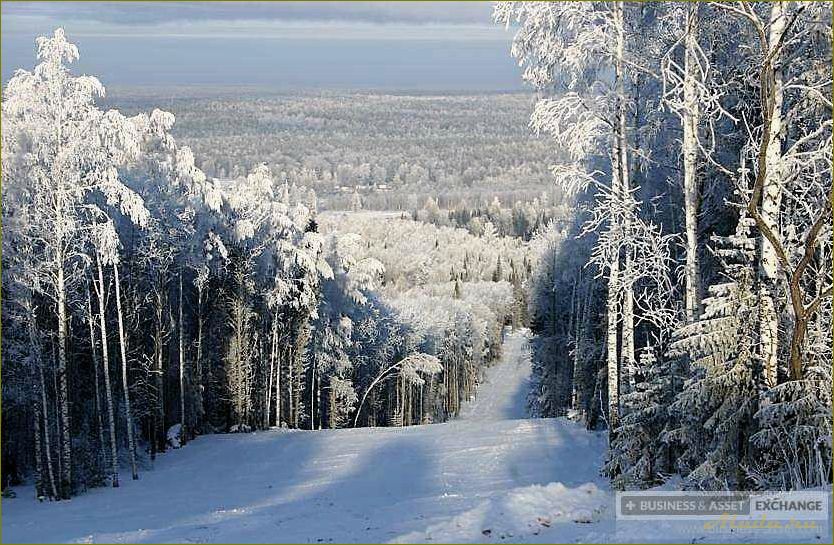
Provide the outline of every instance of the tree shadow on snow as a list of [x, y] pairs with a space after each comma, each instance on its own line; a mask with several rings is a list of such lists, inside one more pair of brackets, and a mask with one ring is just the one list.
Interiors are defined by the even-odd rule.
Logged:
[[[223, 454], [207, 453], [192, 462], [203, 467], [178, 481], [183, 489], [168, 493], [161, 483], [148, 484], [149, 492], [158, 494], [160, 501], [171, 506], [163, 515], [149, 513], [136, 520], [144, 529], [130, 528], [127, 522], [121, 530], [92, 529], [97, 540], [143, 542], [253, 542], [290, 543], [367, 542], [386, 541], [402, 533], [400, 525], [420, 527], [421, 506], [436, 504], [436, 487], [432, 483], [432, 463], [422, 443], [409, 436], [409, 429], [368, 429], [365, 437], [357, 437], [357, 430], [340, 430], [289, 433], [269, 441], [242, 441], [236, 453], [223, 449], [226, 456], [240, 457], [239, 469], [229, 469], [229, 463], [223, 466], [224, 473], [212, 472], [211, 467]], [[84, 535], [74, 535], [69, 539], [83, 539]], [[381, 446], [369, 449], [368, 443]]]
[[[155, 468], [141, 473], [138, 481], [123, 478], [120, 489], [99, 488], [66, 502], [34, 504], [17, 513], [11, 508], [4, 515], [4, 542], [102, 541], [153, 542], [164, 541], [189, 541], [188, 530], [208, 529], [243, 512], [249, 506], [265, 503], [300, 484], [310, 475], [309, 460], [314, 459], [321, 444], [311, 433], [274, 430], [249, 434], [226, 434], [201, 437], [191, 442], [184, 449], [171, 451], [157, 459]], [[211, 540], [211, 532], [202, 532], [204, 540]]]

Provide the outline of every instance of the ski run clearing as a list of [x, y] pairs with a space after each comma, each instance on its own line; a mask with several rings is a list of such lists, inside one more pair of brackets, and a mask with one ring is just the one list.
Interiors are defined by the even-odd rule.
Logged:
[[613, 493], [598, 472], [606, 446], [604, 433], [592, 433], [565, 419], [525, 419], [526, 398], [531, 386], [527, 330], [508, 334], [502, 360], [489, 369], [485, 382], [457, 420], [446, 423], [402, 428], [373, 428], [308, 431], [271, 430], [266, 432], [207, 436], [160, 457], [153, 468], [135, 482], [124, 476], [121, 489], [98, 488], [65, 502], [38, 504], [31, 489], [18, 489], [18, 498], [2, 500], [2, 541], [7, 542], [291, 542], [296, 543], [369, 542], [629, 542], [789, 541], [826, 542], [831, 530], [800, 534], [720, 533], [693, 526], [646, 523], [614, 523]]

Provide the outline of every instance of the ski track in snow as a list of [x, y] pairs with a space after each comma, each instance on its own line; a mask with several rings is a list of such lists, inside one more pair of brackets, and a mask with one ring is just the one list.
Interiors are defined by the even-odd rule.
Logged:
[[[789, 541], [800, 536], [710, 534], [649, 523], [613, 524], [613, 494], [599, 472], [606, 446], [604, 434], [585, 431], [580, 425], [561, 419], [526, 419], [525, 409], [530, 377], [527, 330], [507, 334], [502, 360], [490, 368], [476, 398], [465, 406], [459, 419], [446, 423], [402, 428], [375, 428], [310, 431], [273, 430], [249, 434], [204, 436], [181, 449], [160, 456], [154, 468], [144, 471], [137, 482], [123, 477], [121, 489], [97, 488], [66, 502], [37, 504], [32, 488], [18, 488], [18, 498], [2, 500], [2, 542], [149, 542], [153, 543], [256, 542], [327, 543], [332, 542], [518, 542], [693, 541]], [[827, 541], [807, 533], [802, 541]]]

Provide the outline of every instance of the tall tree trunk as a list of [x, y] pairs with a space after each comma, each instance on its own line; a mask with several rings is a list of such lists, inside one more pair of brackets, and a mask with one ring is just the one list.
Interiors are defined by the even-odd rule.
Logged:
[[[61, 409], [59, 396], [58, 394], [59, 390], [57, 373], [53, 371], [52, 376], [52, 390], [54, 394], [54, 409], [56, 417], [54, 420], [54, 432], [58, 447], [60, 450], [61, 442], [61, 423], [60, 419]], [[56, 460], [57, 473], [59, 492], [61, 492], [61, 484], [60, 480], [62, 473], [62, 457], [59, 450]], [[56, 342], [51, 342], [52, 352], [52, 357], [53, 361], [57, 361], [57, 351]]]
[[196, 375], [195, 382], [197, 386], [195, 425], [194, 428], [198, 433], [202, 429], [205, 410], [205, 404], [204, 400], [206, 388], [204, 383], [202, 354], [203, 348], [203, 282], [197, 283], [197, 325], [196, 356], [195, 360], [196, 368]]
[[[766, 176], [762, 194], [761, 219], [778, 238], [780, 232], [779, 223], [779, 213], [781, 205], [782, 159], [782, 123], [783, 83], [779, 55], [772, 58], [770, 75], [772, 88], [767, 92], [771, 101], [769, 125], [765, 129], [767, 133], [768, 143], [766, 158]], [[760, 320], [761, 354], [766, 384], [774, 387], [777, 383], [778, 361], [778, 316], [775, 304], [779, 268], [776, 250], [763, 234], [759, 239], [761, 252], [761, 261], [759, 269], [759, 279], [761, 284], [760, 307]], [[785, 31], [786, 21], [785, 6], [780, 2], [772, 2], [771, 9], [769, 37], [769, 55], [779, 46]]]
[[89, 327], [90, 340], [91, 344], [91, 352], [93, 367], [94, 388], [95, 396], [95, 410], [97, 422], [98, 441], [99, 455], [102, 459], [102, 466], [107, 465], [102, 414], [101, 409], [101, 398], [98, 377], [98, 370], [99, 366], [95, 336], [94, 318], [92, 310], [91, 295], [89, 284], [86, 285], [87, 304], [87, 319]]
[[[622, 311], [622, 341], [621, 352], [622, 362], [621, 371], [623, 387], [627, 393], [634, 387], [636, 380], [637, 365], [635, 355], [634, 327], [635, 321], [634, 308], [633, 289], [629, 280], [626, 280], [623, 292]], [[632, 261], [631, 257], [627, 255], [623, 267], [623, 275], [627, 276], [632, 266]]]
[[41, 419], [40, 400], [39, 383], [35, 381], [35, 393], [36, 399], [33, 412], [33, 434], [35, 453], [34, 476], [36, 499], [40, 500], [46, 496], [45, 486], [43, 480], [43, 452], [41, 440]]
[[164, 302], [163, 298], [164, 285], [161, 281], [157, 284], [155, 298], [156, 308], [154, 346], [154, 388], [155, 392], [153, 422], [154, 433], [152, 440], [156, 446], [156, 450], [164, 453], [167, 448], [167, 443], [165, 421], [165, 393], [164, 376], [165, 372], [163, 355], [164, 347]]
[[608, 414], [609, 438], [613, 438], [614, 431], [619, 423], [619, 378], [618, 373], [619, 369], [618, 346], [618, 304], [617, 289], [619, 269], [619, 264], [616, 260], [611, 265], [609, 273], [607, 301], [607, 333], [606, 337], [607, 353], [608, 397], [609, 416]]
[[400, 390], [401, 380], [401, 374], [397, 373], [395, 380], [395, 401], [394, 422], [393, 426], [402, 427], [402, 407]]
[[292, 353], [292, 349], [288, 347], [287, 351], [288, 359], [288, 424], [295, 428], [298, 428], [297, 416], [297, 412], [295, 409], [295, 399], [294, 376], [294, 358]]
[[179, 383], [180, 405], [180, 437], [181, 445], [185, 445], [187, 441], [188, 431], [186, 421], [186, 402], [185, 379], [184, 337], [183, 310], [183, 292], [182, 269], [179, 273], [178, 327], [178, 345], [179, 367]]
[[44, 445], [50, 485], [52, 492], [52, 497], [58, 499], [59, 495], [53, 468], [52, 456], [51, 451], [52, 451], [51, 442], [48, 424], [49, 419], [48, 414], [48, 406], [43, 368], [42, 363], [39, 367], [40, 390], [41, 398], [42, 410], [44, 421]]
[[119, 272], [118, 263], [114, 262], [113, 266], [117, 311], [120, 350], [122, 369], [122, 381], [125, 410], [125, 416], [132, 475], [132, 480], [138, 480], [138, 475], [136, 459], [135, 439], [133, 425], [133, 417], [131, 407], [128, 380], [128, 366], [126, 354], [126, 340], [124, 331]]
[[[625, 45], [623, 3], [617, 0], [613, 8], [613, 16], [616, 33], [615, 89], [617, 93], [615, 136], [612, 154], [612, 191], [627, 198], [627, 174], [625, 150], [625, 119], [623, 59]], [[608, 413], [609, 438], [613, 438], [615, 429], [619, 426], [619, 359], [618, 342], [620, 262], [619, 256], [615, 256], [609, 266], [607, 302], [607, 355]], [[631, 343], [633, 348], [633, 332], [627, 333], [628, 324], [623, 323], [623, 351], [626, 352], [626, 345], [630, 343], [626, 337], [631, 336]], [[629, 307], [630, 290], [625, 290], [623, 305], [624, 315]], [[628, 356], [624, 356], [624, 364]], [[620, 226], [623, 230], [627, 226]]]
[[315, 420], [316, 396], [317, 392], [316, 387], [316, 367], [314, 361], [311, 365], [311, 373], [310, 396], [310, 430], [315, 430]]
[[336, 415], [337, 407], [336, 399], [332, 385], [329, 390], [328, 401], [328, 428], [333, 429], [338, 428], [338, 423]]
[[[627, 113], [625, 93], [625, 72], [624, 68], [625, 52], [625, 34], [624, 1], [616, 1], [614, 8], [614, 15], [616, 31], [616, 41], [615, 86], [617, 97], [616, 155], [617, 161], [617, 170], [619, 174], [619, 189], [624, 199], [630, 199], [630, 186], [628, 160]], [[629, 277], [632, 266], [632, 254], [627, 250], [623, 269], [624, 279], [622, 309], [623, 313], [622, 338], [622, 354], [623, 366], [628, 376], [633, 376], [636, 370], [634, 331], [634, 307], [633, 286]], [[627, 235], [629, 229], [628, 219], [622, 227]]]
[[271, 401], [273, 389], [275, 361], [274, 344], [274, 333], [269, 338], [269, 354], [270, 352], [267, 383], [267, 387], [265, 393], [265, 404], [263, 416], [263, 424], [264, 429], [269, 429], [271, 416]]
[[119, 481], [118, 460], [115, 427], [114, 408], [110, 378], [105, 307], [105, 288], [101, 260], [97, 257], [97, 263], [98, 283], [96, 288], [99, 305], [100, 334], [102, 347], [102, 361], [105, 389], [105, 399], [107, 408], [110, 445], [111, 478], [113, 487], [119, 487]]
[[[36, 498], [40, 500], [46, 496], [43, 478], [43, 457], [40, 426], [41, 426], [39, 381], [33, 379], [34, 387], [35, 401], [33, 409], [33, 438], [35, 453], [35, 462], [33, 467]], [[40, 360], [37, 364], [40, 365]]]
[[278, 315], [276, 311], [273, 320], [272, 343], [272, 353], [276, 363], [275, 366], [275, 409], [276, 416], [275, 421], [276, 427], [281, 427], [281, 390], [280, 386], [281, 382], [281, 361], [278, 344]]
[[699, 195], [697, 181], [697, 133], [700, 115], [697, 92], [698, 81], [695, 73], [697, 61], [696, 57], [698, 32], [698, 5], [694, 3], [688, 7], [686, 22], [686, 30], [684, 58], [684, 79], [683, 83], [684, 105], [682, 116], [682, 125], [683, 133], [682, 148], [686, 246], [685, 283], [685, 302], [687, 323], [693, 323], [700, 315], [700, 272], [698, 256], [697, 221]]
[[66, 291], [63, 263], [63, 255], [58, 257], [57, 276], [58, 343], [58, 359], [57, 372], [58, 394], [60, 413], [60, 461], [61, 467], [60, 490], [61, 498], [66, 499], [70, 498], [72, 490], [71, 461], [71, 435], [68, 394], [67, 365], [66, 346], [68, 342], [66, 304]]
[[245, 418], [245, 390], [243, 366], [244, 365], [243, 312], [243, 303], [239, 295], [235, 300], [234, 313], [234, 325], [235, 347], [233, 372], [235, 379], [235, 386], [232, 392], [234, 405], [234, 421], [239, 431], [243, 431], [242, 428]]
[[53, 468], [51, 443], [49, 429], [48, 406], [43, 366], [43, 358], [40, 341], [35, 328], [35, 316], [33, 311], [28, 326], [29, 341], [32, 354], [37, 363], [38, 380], [36, 390], [37, 399], [35, 403], [35, 426], [36, 468], [40, 489], [38, 493], [39, 497], [45, 495], [45, 485], [43, 481], [43, 471], [41, 470], [42, 456], [40, 421], [43, 417], [43, 449], [45, 453], [45, 462], [51, 499], [59, 499], [59, 495]]
[[[579, 373], [581, 359], [582, 331], [584, 320], [585, 311], [583, 305], [583, 301], [578, 291], [582, 287], [577, 288], [575, 283], [574, 291], [576, 298], [576, 305], [573, 311], [576, 315], [574, 322], [573, 332], [574, 336], [572, 366], [571, 387], [569, 404], [568, 409], [579, 410], [578, 399], [578, 386], [577, 376]], [[582, 280], [580, 269], [579, 283]]]
[[418, 419], [417, 424], [424, 424], [424, 388], [425, 384], [419, 387], [418, 394]]

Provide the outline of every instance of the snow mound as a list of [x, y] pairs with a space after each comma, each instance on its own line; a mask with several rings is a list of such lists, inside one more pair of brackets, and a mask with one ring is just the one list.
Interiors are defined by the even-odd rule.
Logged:
[[252, 430], [250, 426], [246, 424], [235, 424], [229, 428], [229, 433], [250, 433]]
[[168, 445], [172, 448], [176, 449], [181, 447], [181, 439], [182, 427], [180, 423], [178, 423], [171, 426], [168, 430], [166, 436]]
[[459, 542], [482, 542], [499, 541], [518, 542], [537, 535], [545, 529], [558, 524], [580, 524], [598, 522], [605, 511], [609, 509], [611, 497], [591, 482], [572, 488], [558, 482], [544, 485], [534, 485], [513, 489], [502, 495], [483, 501], [474, 508], [452, 518], [430, 526], [423, 532], [413, 532], [399, 537], [392, 542], [399, 543], [436, 542], [444, 543]]

